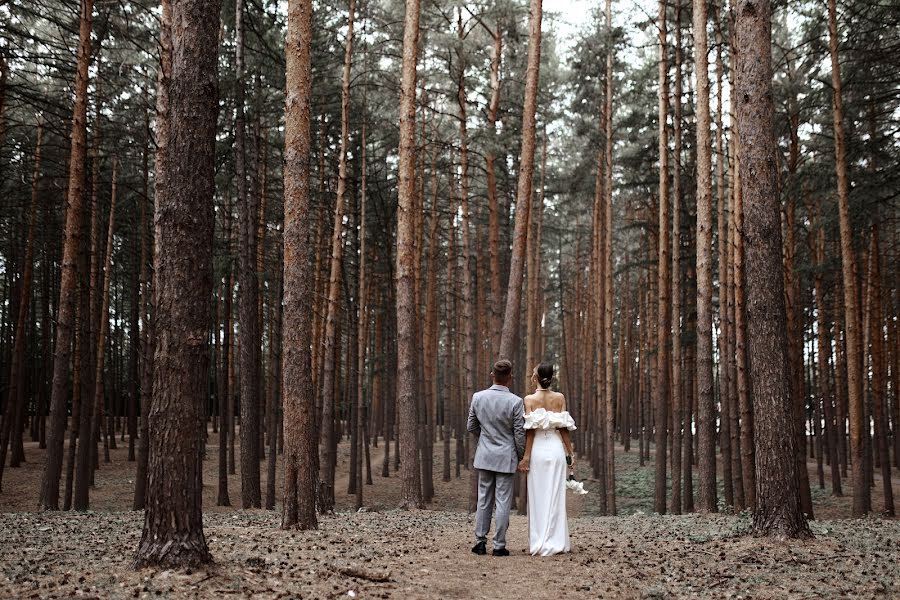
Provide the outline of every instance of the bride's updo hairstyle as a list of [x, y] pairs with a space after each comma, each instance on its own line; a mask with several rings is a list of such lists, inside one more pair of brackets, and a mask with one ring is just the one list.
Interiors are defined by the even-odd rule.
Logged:
[[538, 382], [542, 388], [549, 388], [554, 374], [553, 366], [551, 363], [543, 362], [536, 367]]

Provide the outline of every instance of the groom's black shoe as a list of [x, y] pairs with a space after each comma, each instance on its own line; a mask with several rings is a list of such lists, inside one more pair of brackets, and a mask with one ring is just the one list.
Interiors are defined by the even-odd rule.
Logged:
[[498, 548], [500, 549], [495, 549], [492, 551], [492, 555], [495, 556], [509, 556], [510, 552], [505, 548]]
[[479, 542], [472, 548], [472, 552], [478, 555], [486, 555], [487, 551], [485, 542]]

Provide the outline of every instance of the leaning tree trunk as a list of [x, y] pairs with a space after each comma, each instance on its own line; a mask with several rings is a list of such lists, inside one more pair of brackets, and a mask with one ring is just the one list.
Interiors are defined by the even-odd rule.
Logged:
[[283, 269], [284, 300], [282, 354], [282, 377], [284, 433], [284, 468], [282, 528], [316, 529], [316, 475], [317, 447], [315, 398], [309, 383], [312, 366], [312, 356], [309, 342], [312, 338], [312, 315], [309, 309], [313, 299], [312, 281], [309, 276], [310, 250], [309, 228], [307, 222], [310, 205], [309, 187], [311, 76], [310, 45], [312, 34], [312, 0], [289, 0], [287, 17], [286, 58], [285, 145], [284, 174], [284, 254]]
[[168, 115], [169, 137], [162, 161], [163, 184], [156, 189], [155, 220], [157, 237], [154, 270], [155, 324], [155, 356], [152, 405], [149, 413], [150, 439], [146, 506], [143, 533], [134, 561], [134, 566], [182, 567], [211, 561], [203, 530], [201, 436], [209, 370], [208, 326], [211, 321], [212, 273], [212, 253], [214, 233], [214, 205], [215, 139], [217, 108], [217, 56], [220, 4], [218, 0], [181, 0], [172, 6], [172, 59], [168, 93]]
[[541, 42], [542, 0], [530, 0], [529, 19], [529, 39], [522, 119], [522, 137], [516, 198], [516, 212], [510, 268], [500, 346], [499, 356], [512, 360], [516, 350], [524, 272], [527, 231], [530, 220], [530, 211], [534, 172], [536, 112], [540, 68]]
[[68, 387], [68, 375], [74, 319], [76, 272], [76, 259], [82, 236], [81, 217], [84, 199], [84, 174], [86, 151], [86, 135], [88, 68], [90, 60], [93, 0], [81, 0], [79, 39], [69, 165], [67, 202], [58, 308], [56, 323], [56, 342], [54, 360], [47, 458], [42, 478], [39, 504], [43, 510], [58, 510], [59, 484], [62, 469], [63, 441], [65, 435]]
[[833, 101], [833, 117], [835, 148], [835, 162], [838, 192], [838, 206], [840, 231], [846, 341], [845, 345], [849, 402], [850, 444], [850, 461], [853, 467], [852, 480], [853, 497], [852, 510], [854, 516], [863, 516], [871, 510], [871, 495], [864, 467], [864, 428], [868, 426], [864, 419], [864, 402], [861, 345], [862, 335], [859, 306], [859, 289], [856, 264], [853, 247], [853, 227], [850, 215], [849, 196], [850, 188], [843, 117], [842, 81], [838, 52], [838, 37], [836, 0], [828, 0], [829, 44], [831, 58]]
[[745, 50], [737, 53], [738, 82], [735, 91], [738, 97], [739, 141], [741, 149], [741, 183], [745, 206], [744, 233], [748, 241], [746, 255], [747, 289], [752, 291], [748, 298], [748, 333], [753, 394], [757, 475], [756, 509], [754, 513], [754, 532], [758, 535], [804, 538], [812, 536], [802, 510], [796, 460], [796, 438], [793, 427], [791, 385], [785, 336], [786, 316], [782, 270], [782, 248], [779, 200], [777, 192], [777, 168], [772, 84], [770, 7], [768, 0], [740, 0], [736, 6], [736, 40], [738, 48]]

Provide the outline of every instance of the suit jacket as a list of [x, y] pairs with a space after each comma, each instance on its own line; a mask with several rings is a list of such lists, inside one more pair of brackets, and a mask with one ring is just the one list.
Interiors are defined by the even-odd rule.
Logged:
[[524, 404], [522, 399], [509, 391], [506, 386], [494, 385], [488, 389], [475, 393], [470, 404], [467, 425], [468, 431], [476, 435], [478, 439], [474, 460], [474, 468], [503, 473], [515, 473], [518, 462], [524, 456], [525, 442], [524, 417]]

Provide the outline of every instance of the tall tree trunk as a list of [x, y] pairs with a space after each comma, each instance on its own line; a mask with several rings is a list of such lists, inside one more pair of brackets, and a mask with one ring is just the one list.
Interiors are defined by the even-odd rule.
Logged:
[[786, 324], [783, 279], [780, 274], [782, 243], [776, 177], [777, 168], [772, 85], [770, 8], [768, 0], [740, 0], [736, 6], [736, 47], [747, 50], [737, 53], [738, 82], [735, 91], [739, 99], [739, 138], [742, 151], [740, 167], [742, 191], [748, 209], [743, 231], [747, 239], [747, 283], [752, 292], [748, 304], [748, 331], [753, 388], [755, 437], [757, 452], [757, 502], [754, 514], [754, 531], [759, 535], [803, 538], [812, 536], [801, 507], [796, 458], [796, 438], [793, 434], [790, 373], [787, 368], [787, 348], [784, 333]]
[[849, 405], [850, 443], [850, 461], [853, 466], [852, 482], [853, 496], [852, 511], [854, 516], [863, 516], [871, 510], [871, 498], [870, 489], [865, 479], [863, 437], [863, 428], [868, 426], [864, 421], [864, 400], [862, 374], [860, 310], [858, 302], [859, 290], [853, 244], [853, 227], [850, 215], [849, 196], [850, 186], [848, 173], [843, 115], [842, 80], [838, 52], [838, 29], [836, 7], [836, 0], [828, 0], [829, 45], [832, 71], [833, 117], [835, 148], [835, 162], [838, 192], [838, 204], [844, 301], [845, 343]]
[[[269, 344], [270, 384], [268, 388], [267, 431], [268, 452], [267, 459], [267, 479], [265, 509], [274, 511], [276, 504], [276, 462], [278, 453], [277, 448], [279, 417], [281, 405], [281, 375], [282, 371], [281, 354], [283, 301], [283, 292], [281, 272], [275, 274], [275, 293], [271, 307], [272, 315], [272, 322]], [[279, 248], [279, 256], [283, 252]]]
[[541, 42], [542, 0], [530, 0], [529, 17], [529, 37], [524, 98], [522, 117], [522, 136], [516, 197], [516, 213], [508, 284], [499, 356], [512, 360], [517, 346], [517, 334], [519, 329], [522, 281], [524, 275], [527, 228], [529, 222], [534, 170], [536, 113], [540, 68]]
[[891, 468], [888, 447], [888, 430], [886, 409], [887, 385], [887, 369], [885, 368], [883, 306], [881, 292], [881, 276], [879, 238], [877, 224], [871, 226], [871, 238], [869, 254], [868, 296], [870, 325], [869, 329], [872, 377], [872, 403], [875, 433], [876, 458], [880, 467], [882, 478], [884, 503], [883, 514], [890, 517], [895, 516], [895, 512], [891, 476]]
[[56, 323], [56, 341], [54, 361], [47, 457], [41, 482], [40, 507], [45, 510], [58, 510], [59, 486], [62, 464], [63, 441], [66, 427], [68, 376], [72, 337], [76, 270], [75, 260], [83, 236], [80, 224], [84, 197], [84, 174], [86, 150], [86, 130], [88, 71], [91, 53], [91, 38], [93, 0], [80, 0], [79, 44], [77, 54], [77, 63], [69, 164], [68, 189], [62, 263], [62, 275]]
[[257, 227], [258, 198], [247, 189], [246, 142], [244, 103], [244, 39], [243, 20], [244, 0], [235, 0], [235, 164], [240, 235], [239, 256], [240, 303], [239, 308], [240, 351], [241, 445], [241, 499], [243, 508], [261, 507], [260, 470], [259, 464], [260, 406], [259, 382], [260, 354], [260, 324], [258, 320], [258, 283], [256, 269]]
[[[150, 453], [144, 528], [134, 561], [135, 566], [179, 567], [210, 562], [211, 558], [202, 529], [202, 463], [200, 443], [209, 369], [207, 329], [211, 320], [212, 272], [212, 251], [214, 232], [214, 206], [215, 137], [217, 108], [217, 53], [220, 3], [216, 0], [182, 0], [172, 6], [172, 67], [168, 90], [170, 138], [162, 156], [163, 185], [156, 190], [157, 249], [154, 272], [156, 335], [153, 404], [150, 411]], [[190, 161], [190, 169], [181, 167]]]
[[710, 87], [708, 69], [707, 19], [707, 3], [701, 0], [694, 0], [693, 18], [695, 47], [697, 102], [697, 263], [697, 347], [698, 431], [699, 453], [698, 460], [699, 482], [698, 507], [701, 512], [713, 512], [717, 511], [716, 496], [716, 471], [715, 438], [716, 420], [713, 387], [712, 344], [712, 235], [713, 223], [711, 181], [710, 110]]
[[416, 362], [417, 350], [415, 327], [417, 308], [415, 304], [415, 286], [416, 160], [415, 124], [417, 51], [419, 35], [420, 0], [406, 0], [403, 46], [400, 100], [400, 131], [396, 274], [397, 361], [397, 406], [399, 415], [399, 439], [401, 456], [401, 508], [417, 508], [423, 506], [421, 480], [416, 442], [417, 432], [417, 388], [418, 368]]
[[[94, 385], [94, 395], [90, 404], [84, 404], [82, 411], [90, 405], [92, 415], [90, 437], [91, 441], [97, 439], [102, 418], [105, 392], [104, 379], [104, 365], [106, 342], [109, 325], [109, 291], [111, 275], [111, 264], [117, 189], [117, 160], [113, 160], [112, 188], [107, 238], [101, 295], [101, 307], [96, 351]], [[88, 474], [91, 466], [88, 462], [90, 457], [86, 452], [79, 452], [76, 470], [74, 505], [75, 510], [84, 511], [89, 509], [89, 481]]]
[[[31, 190], [31, 201], [28, 216], [28, 226], [25, 253], [20, 291], [10, 370], [9, 390], [0, 438], [0, 490], [2, 490], [2, 481], [7, 451], [13, 431], [13, 414], [24, 415], [25, 359], [26, 342], [25, 337], [25, 329], [30, 303], [34, 263], [33, 259], [39, 185], [41, 173], [41, 155], [43, 139], [43, 122], [39, 120], [37, 128], [37, 139], [34, 154], [34, 160]], [[0, 106], [0, 119], [2, 119], [2, 106]]]
[[611, 0], [606, 0], [606, 25], [607, 41], [604, 122], [606, 148], [605, 149], [605, 196], [603, 252], [605, 282], [604, 287], [604, 305], [605, 387], [605, 473], [606, 515], [616, 515], [615, 474], [615, 408], [613, 396], [614, 359], [613, 318], [614, 305], [613, 286], [614, 282], [613, 271], [612, 242], [613, 233], [612, 170], [613, 136], [613, 52]]
[[838, 454], [837, 431], [834, 410], [836, 397], [830, 384], [829, 361], [832, 346], [827, 319], [827, 310], [824, 299], [825, 229], [819, 218], [819, 222], [816, 234], [814, 250], [816, 268], [814, 286], [816, 308], [817, 342], [818, 392], [823, 405], [825, 421], [825, 428], [831, 473], [832, 495], [838, 497], [843, 496], [841, 483], [840, 460]]
[[316, 464], [318, 443], [314, 394], [309, 385], [313, 367], [310, 344], [312, 337], [312, 315], [309, 309], [312, 303], [313, 286], [309, 274], [312, 238], [307, 220], [310, 209], [310, 135], [312, 4], [311, 0], [289, 0], [287, 17], [286, 68], [284, 195], [284, 306], [282, 352], [283, 409], [284, 417], [284, 468], [282, 528], [316, 529]]
[[503, 316], [500, 311], [502, 299], [500, 260], [500, 247], [499, 234], [500, 226], [495, 167], [496, 124], [498, 117], [501, 85], [500, 72], [503, 46], [502, 41], [502, 25], [498, 22], [493, 37], [494, 42], [491, 55], [491, 70], [490, 74], [491, 92], [488, 107], [487, 119], [489, 142], [485, 150], [489, 220], [488, 234], [489, 240], [489, 258], [491, 278], [491, 314], [490, 318], [491, 356], [496, 357], [500, 350], [502, 323]]
[[[744, 263], [744, 216], [741, 167], [742, 153], [741, 139], [739, 135], [740, 119], [735, 91], [738, 87], [740, 75], [735, 66], [732, 70], [731, 101], [733, 132], [730, 145], [732, 152], [731, 168], [732, 176], [731, 194], [732, 204], [730, 231], [733, 270], [732, 277], [732, 288], [734, 300], [735, 377], [738, 404], [740, 415], [742, 463], [745, 501], [748, 508], [754, 509], [756, 500], [756, 467], [754, 433], [754, 410], [748, 386], [747, 319], [745, 300], [746, 282]], [[736, 41], [732, 36], [731, 53], [731, 65], [737, 65]]]
[[350, 476], [356, 478], [355, 507], [358, 511], [363, 506], [363, 482], [362, 446], [368, 453], [368, 439], [366, 435], [366, 421], [364, 417], [366, 409], [365, 393], [366, 389], [366, 361], [369, 332], [369, 319], [367, 309], [368, 292], [367, 285], [366, 205], [367, 198], [367, 128], [364, 120], [362, 127], [360, 146], [361, 146], [359, 204], [359, 267], [357, 297], [358, 301], [359, 334], [357, 342], [357, 391], [356, 422], [354, 423], [360, 443], [360, 449], [357, 456], [357, 471]]
[[666, 496], [667, 470], [666, 457], [669, 401], [670, 353], [669, 340], [671, 332], [670, 277], [670, 225], [668, 147], [668, 132], [667, 128], [669, 92], [668, 80], [667, 7], [665, 0], [660, 0], [658, 20], [659, 38], [659, 97], [658, 102], [659, 150], [660, 171], [659, 176], [659, 201], [658, 282], [657, 290], [658, 296], [657, 351], [656, 366], [657, 388], [655, 392], [656, 409], [655, 422], [655, 493], [654, 510], [659, 514], [666, 514]]
[[[672, 380], [672, 434], [671, 513], [677, 515], [682, 513], [682, 482], [681, 478], [683, 401], [682, 372], [682, 330], [681, 249], [682, 245], [681, 234], [682, 194], [681, 170], [682, 138], [682, 29], [682, 0], [676, 0], [675, 9], [675, 44], [674, 105], [673, 198], [672, 239], [672, 362], [671, 366]], [[684, 429], [690, 427], [690, 423], [685, 422]]]
[[[150, 229], [145, 233], [141, 254], [141, 278], [144, 291], [142, 304], [143, 334], [142, 350], [143, 362], [141, 373], [141, 421], [133, 509], [138, 510], [145, 508], [149, 466], [150, 442], [150, 412], [154, 393], [153, 388], [154, 359], [156, 339], [154, 317], [149, 315], [156, 305], [155, 299], [150, 299], [154, 289], [151, 284], [150, 265], [153, 256], [157, 230], [154, 225], [153, 234]], [[172, 0], [161, 0], [159, 65], [157, 73], [156, 116], [155, 193], [166, 186], [167, 169], [165, 163], [170, 137], [170, 106], [169, 93], [172, 70]]]
[[350, 87], [355, 0], [350, 0], [348, 15], [348, 31], [344, 58], [341, 101], [341, 134], [338, 178], [331, 243], [330, 264], [323, 352], [325, 357], [322, 384], [322, 408], [319, 474], [319, 512], [331, 512], [334, 508], [334, 480], [336, 464], [336, 441], [334, 437], [335, 402], [334, 389], [336, 379], [335, 346], [339, 341], [336, 337], [337, 322], [340, 317], [340, 301], [343, 245], [342, 238], [345, 198], [347, 187], [347, 155], [349, 140], [349, 117]]

